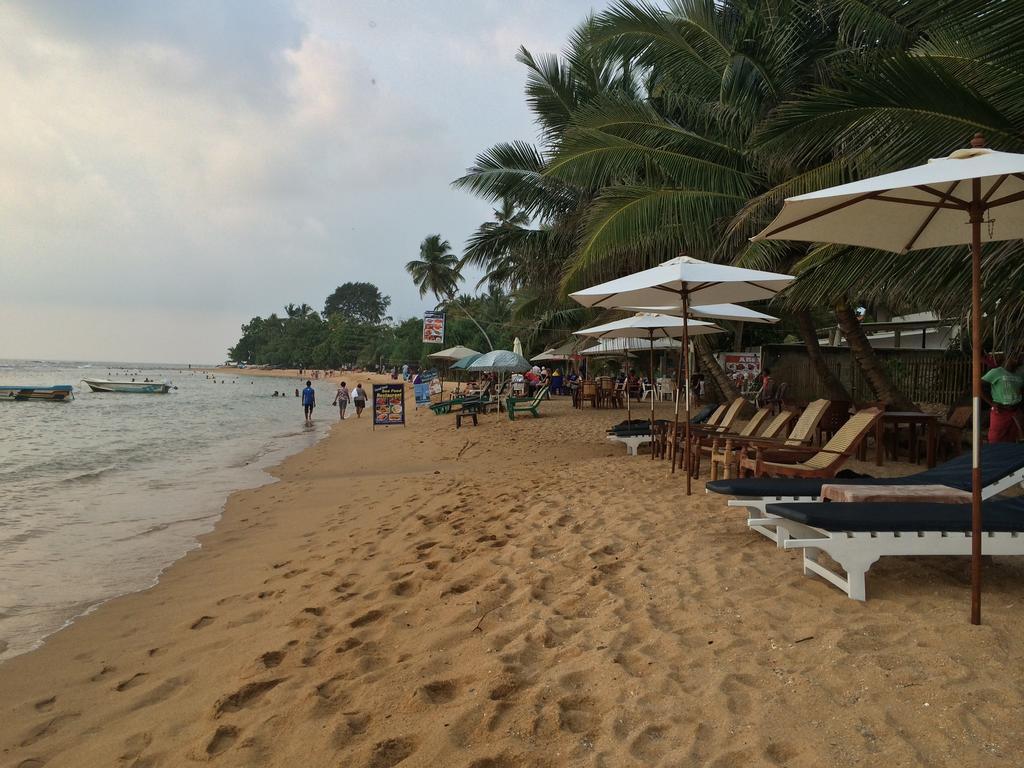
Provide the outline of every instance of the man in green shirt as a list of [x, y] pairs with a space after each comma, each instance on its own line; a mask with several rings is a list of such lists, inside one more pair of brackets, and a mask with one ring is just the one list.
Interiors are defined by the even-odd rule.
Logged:
[[1024, 378], [1017, 373], [1020, 362], [1015, 356], [1006, 359], [1003, 366], [990, 370], [982, 377], [983, 387], [983, 398], [991, 405], [988, 441], [992, 443], [1003, 442], [1016, 442], [1020, 434], [1019, 425], [1017, 421], [1024, 383]]

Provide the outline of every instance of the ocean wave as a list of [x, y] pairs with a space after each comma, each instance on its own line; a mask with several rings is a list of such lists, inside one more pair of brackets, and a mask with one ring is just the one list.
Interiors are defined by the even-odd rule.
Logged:
[[95, 480], [104, 475], [114, 471], [118, 468], [114, 465], [103, 467], [71, 475], [58, 481], [63, 484], [69, 484], [79, 482], [87, 482]]

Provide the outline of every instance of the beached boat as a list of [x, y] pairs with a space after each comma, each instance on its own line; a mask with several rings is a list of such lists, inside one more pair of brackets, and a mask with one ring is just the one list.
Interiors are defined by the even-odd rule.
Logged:
[[72, 385], [36, 386], [0, 386], [0, 401], [19, 401], [38, 400], [62, 402], [74, 399]]
[[164, 382], [146, 381], [141, 382], [133, 381], [114, 381], [102, 379], [81, 379], [93, 392], [124, 393], [166, 393], [170, 390], [172, 385]]

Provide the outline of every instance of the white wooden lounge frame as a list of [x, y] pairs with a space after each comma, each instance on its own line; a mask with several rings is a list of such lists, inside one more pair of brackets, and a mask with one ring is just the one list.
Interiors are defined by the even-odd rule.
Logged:
[[652, 434], [634, 435], [628, 436], [608, 435], [608, 439], [612, 441], [620, 442], [626, 445], [628, 454], [634, 456], [638, 456], [638, 448], [642, 445], [652, 442]]
[[[748, 526], [776, 542], [779, 548], [785, 548], [785, 542], [788, 537], [788, 529], [777, 530], [778, 517], [768, 514], [766, 508], [769, 504], [816, 503], [821, 501], [820, 496], [780, 496], [740, 498], [731, 499], [726, 503], [731, 507], [742, 507], [748, 510]], [[1024, 484], [1024, 467], [1012, 473], [1004, 476], [982, 489], [982, 498], [987, 499], [1017, 484]], [[898, 483], [899, 478], [893, 478], [893, 483]]]
[[[922, 531], [918, 532], [897, 532], [889, 531], [867, 532], [828, 531], [785, 518], [756, 517], [747, 521], [754, 530], [761, 530], [760, 526], [769, 524], [786, 533], [782, 546], [786, 549], [803, 549], [803, 571], [805, 575], [817, 574], [844, 591], [851, 599], [866, 601], [866, 573], [881, 556], [955, 555], [971, 556], [971, 534], [967, 532]], [[1024, 535], [1016, 532], [994, 532], [984, 534], [982, 547], [985, 555], [1024, 555]], [[823, 565], [817, 558], [823, 551], [845, 570], [845, 576]]]

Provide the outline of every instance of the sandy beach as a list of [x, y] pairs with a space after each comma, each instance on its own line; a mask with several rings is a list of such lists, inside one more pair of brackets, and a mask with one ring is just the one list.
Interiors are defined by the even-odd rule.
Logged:
[[[371, 430], [370, 414], [338, 424], [325, 440], [274, 469], [278, 483], [233, 494], [216, 529], [147, 591], [111, 601], [50, 638], [42, 648], [0, 665], [0, 764], [20, 768], [71, 766], [319, 766], [503, 768], [517, 766], [1020, 766], [1024, 563], [997, 557], [986, 569], [984, 626], [969, 626], [966, 558], [883, 559], [868, 573], [869, 602], [857, 604], [826, 583], [802, 575], [798, 556], [747, 530], [743, 514], [696, 484], [691, 498], [663, 462], [631, 457], [604, 439], [603, 428], [626, 417], [622, 411], [574, 411], [566, 398], [544, 404], [540, 420], [488, 417], [456, 431], [453, 419], [410, 408], [408, 426]], [[316, 417], [337, 420], [337, 412], [324, 403]]]

